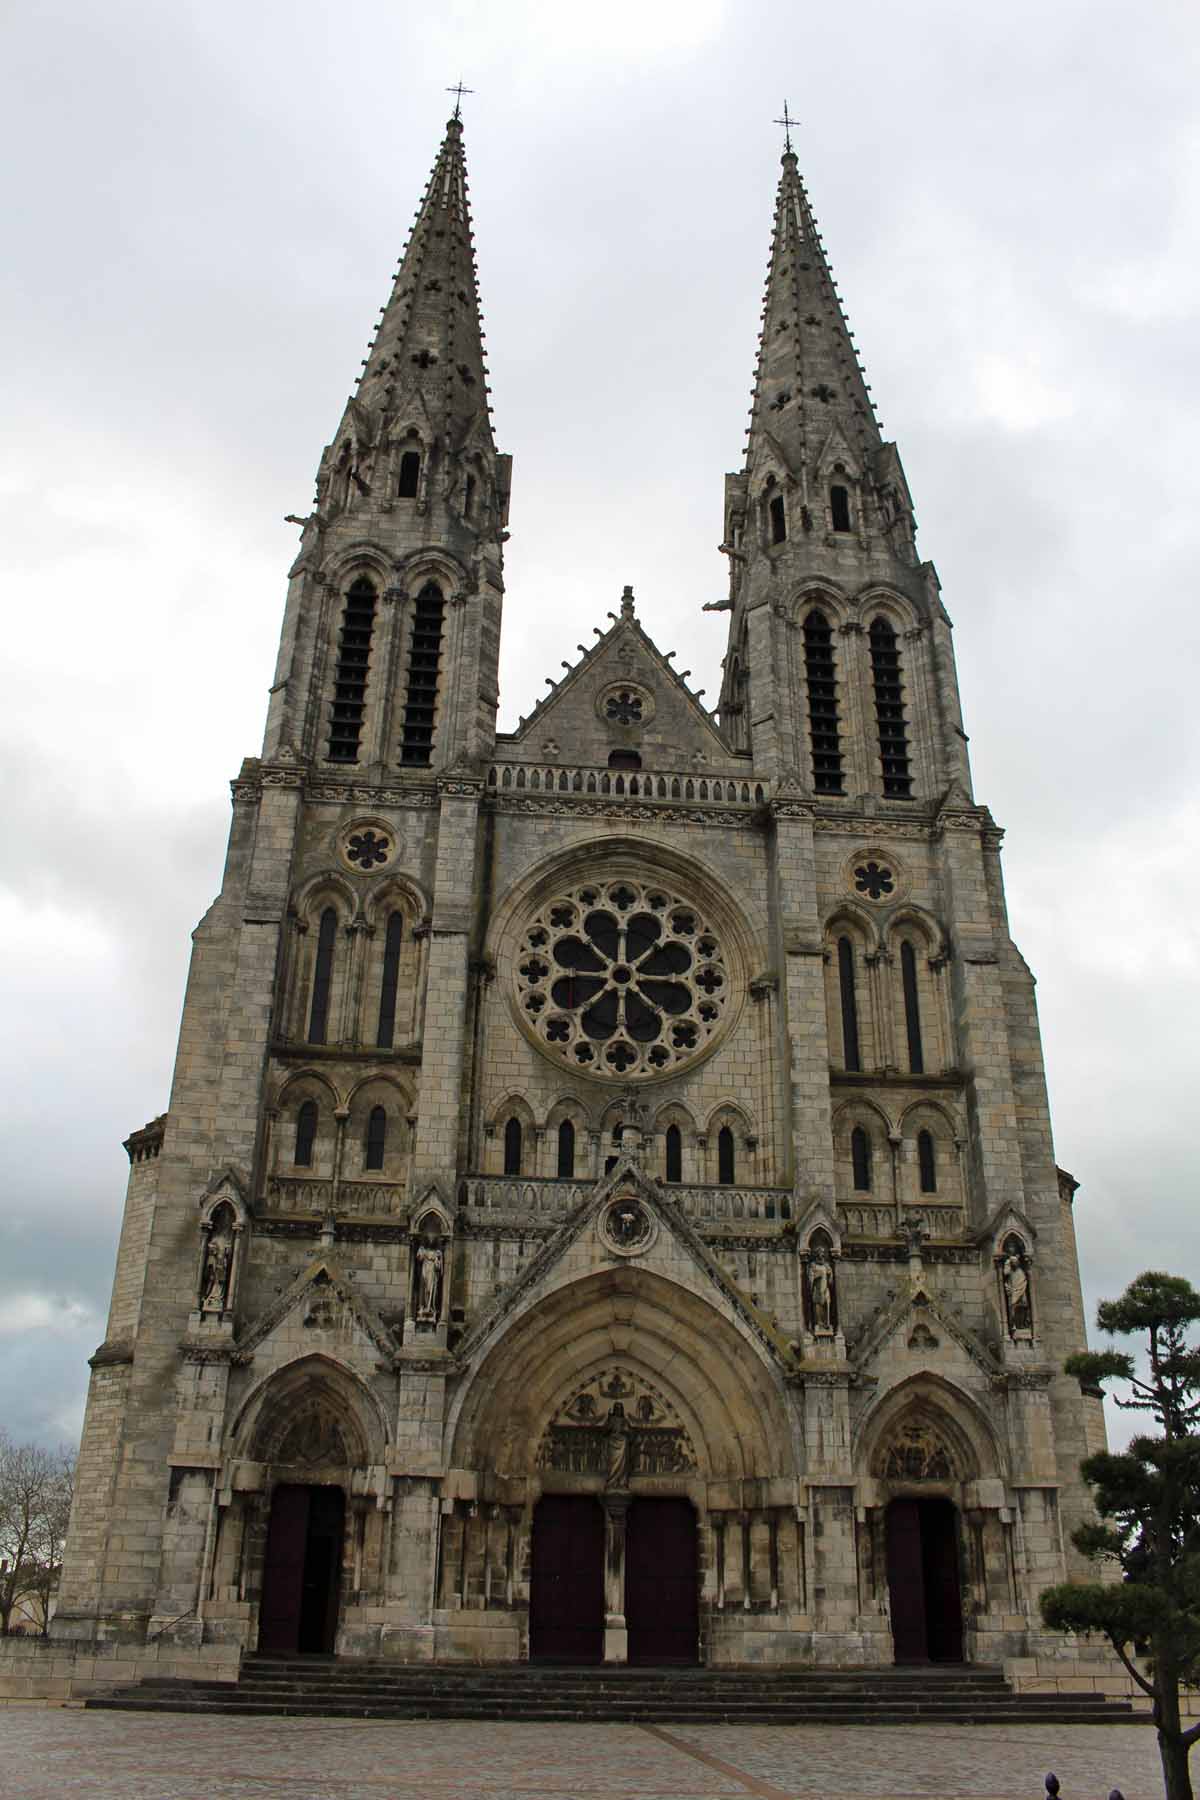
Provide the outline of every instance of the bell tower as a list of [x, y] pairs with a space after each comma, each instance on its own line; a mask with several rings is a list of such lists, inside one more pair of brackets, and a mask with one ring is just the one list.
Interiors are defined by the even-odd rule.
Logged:
[[303, 520], [301, 548], [293, 567], [264, 744], [264, 757], [357, 770], [441, 769], [486, 758], [494, 738], [502, 578], [512, 459], [496, 451], [491, 424], [461, 122], [452, 116], [354, 392], [319, 463], [314, 510]]

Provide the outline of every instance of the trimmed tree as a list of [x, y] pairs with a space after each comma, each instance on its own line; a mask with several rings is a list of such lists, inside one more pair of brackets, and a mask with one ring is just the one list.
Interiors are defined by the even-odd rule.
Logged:
[[1114, 1350], [1082, 1353], [1067, 1359], [1065, 1370], [1091, 1389], [1112, 1378], [1127, 1384], [1126, 1394], [1114, 1396], [1117, 1406], [1151, 1414], [1162, 1435], [1137, 1435], [1123, 1454], [1104, 1452], [1084, 1459], [1080, 1471], [1092, 1489], [1098, 1518], [1073, 1532], [1073, 1543], [1107, 1579], [1054, 1586], [1040, 1596], [1041, 1617], [1053, 1629], [1105, 1636], [1135, 1683], [1151, 1699], [1168, 1800], [1192, 1800], [1188, 1753], [1200, 1735], [1200, 1724], [1182, 1728], [1180, 1689], [1200, 1685], [1200, 1437], [1194, 1433], [1200, 1414], [1200, 1348], [1189, 1345], [1186, 1330], [1200, 1320], [1200, 1296], [1185, 1278], [1150, 1270], [1134, 1279], [1119, 1299], [1100, 1303], [1096, 1322], [1104, 1333], [1143, 1337], [1148, 1367], [1141, 1375], [1132, 1355]]

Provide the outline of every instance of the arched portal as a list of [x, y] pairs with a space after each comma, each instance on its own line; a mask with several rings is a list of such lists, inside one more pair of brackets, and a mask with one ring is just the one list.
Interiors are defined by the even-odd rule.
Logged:
[[[624, 1263], [571, 1282], [536, 1303], [494, 1343], [476, 1366], [451, 1423], [452, 1467], [472, 1473], [478, 1491], [522, 1490], [527, 1500], [516, 1530], [526, 1533], [530, 1655], [556, 1661], [696, 1662], [702, 1654], [705, 1625], [700, 1571], [732, 1565], [746, 1538], [741, 1498], [748, 1483], [795, 1475], [793, 1439], [781, 1383], [766, 1346], [759, 1347], [720, 1309], [684, 1285]], [[444, 1604], [454, 1606], [456, 1541], [450, 1541]]]
[[864, 1434], [870, 1466], [884, 1497], [883, 1527], [894, 1658], [898, 1663], [961, 1662], [964, 1655], [964, 1578], [966, 1562], [962, 1505], [967, 1484], [1000, 1471], [992, 1434], [966, 1397], [946, 1383], [920, 1377], [895, 1389], [879, 1404]]

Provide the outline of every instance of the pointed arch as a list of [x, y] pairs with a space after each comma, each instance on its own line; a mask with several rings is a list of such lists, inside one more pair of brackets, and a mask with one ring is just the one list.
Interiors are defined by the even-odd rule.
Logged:
[[324, 1353], [309, 1353], [266, 1374], [250, 1391], [235, 1415], [226, 1439], [229, 1453], [267, 1462], [275, 1460], [270, 1452], [282, 1441], [301, 1407], [324, 1401], [342, 1422], [346, 1447], [354, 1456], [354, 1467], [383, 1464], [389, 1439], [388, 1420], [382, 1404], [365, 1381], [349, 1365]]
[[[925, 1371], [902, 1380], [885, 1391], [855, 1429], [854, 1466], [874, 1474], [884, 1465], [890, 1447], [900, 1441], [907, 1426], [924, 1423], [946, 1447], [953, 1461], [953, 1473], [944, 1479], [963, 1483], [984, 1478], [1007, 1478], [1007, 1458], [989, 1420], [971, 1396], [944, 1377]], [[906, 1479], [901, 1475], [891, 1475], [882, 1479]]]

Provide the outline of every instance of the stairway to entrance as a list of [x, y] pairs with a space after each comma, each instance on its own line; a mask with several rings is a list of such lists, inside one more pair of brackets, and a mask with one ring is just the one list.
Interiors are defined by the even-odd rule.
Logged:
[[87, 1700], [92, 1708], [208, 1713], [337, 1716], [346, 1718], [660, 1723], [693, 1722], [801, 1724], [1080, 1723], [1130, 1722], [1132, 1704], [1093, 1694], [1017, 1694], [996, 1667], [842, 1669], [807, 1668], [778, 1671], [619, 1667], [562, 1668], [545, 1665], [401, 1665], [391, 1662], [256, 1654], [245, 1657], [238, 1683], [154, 1678]]

